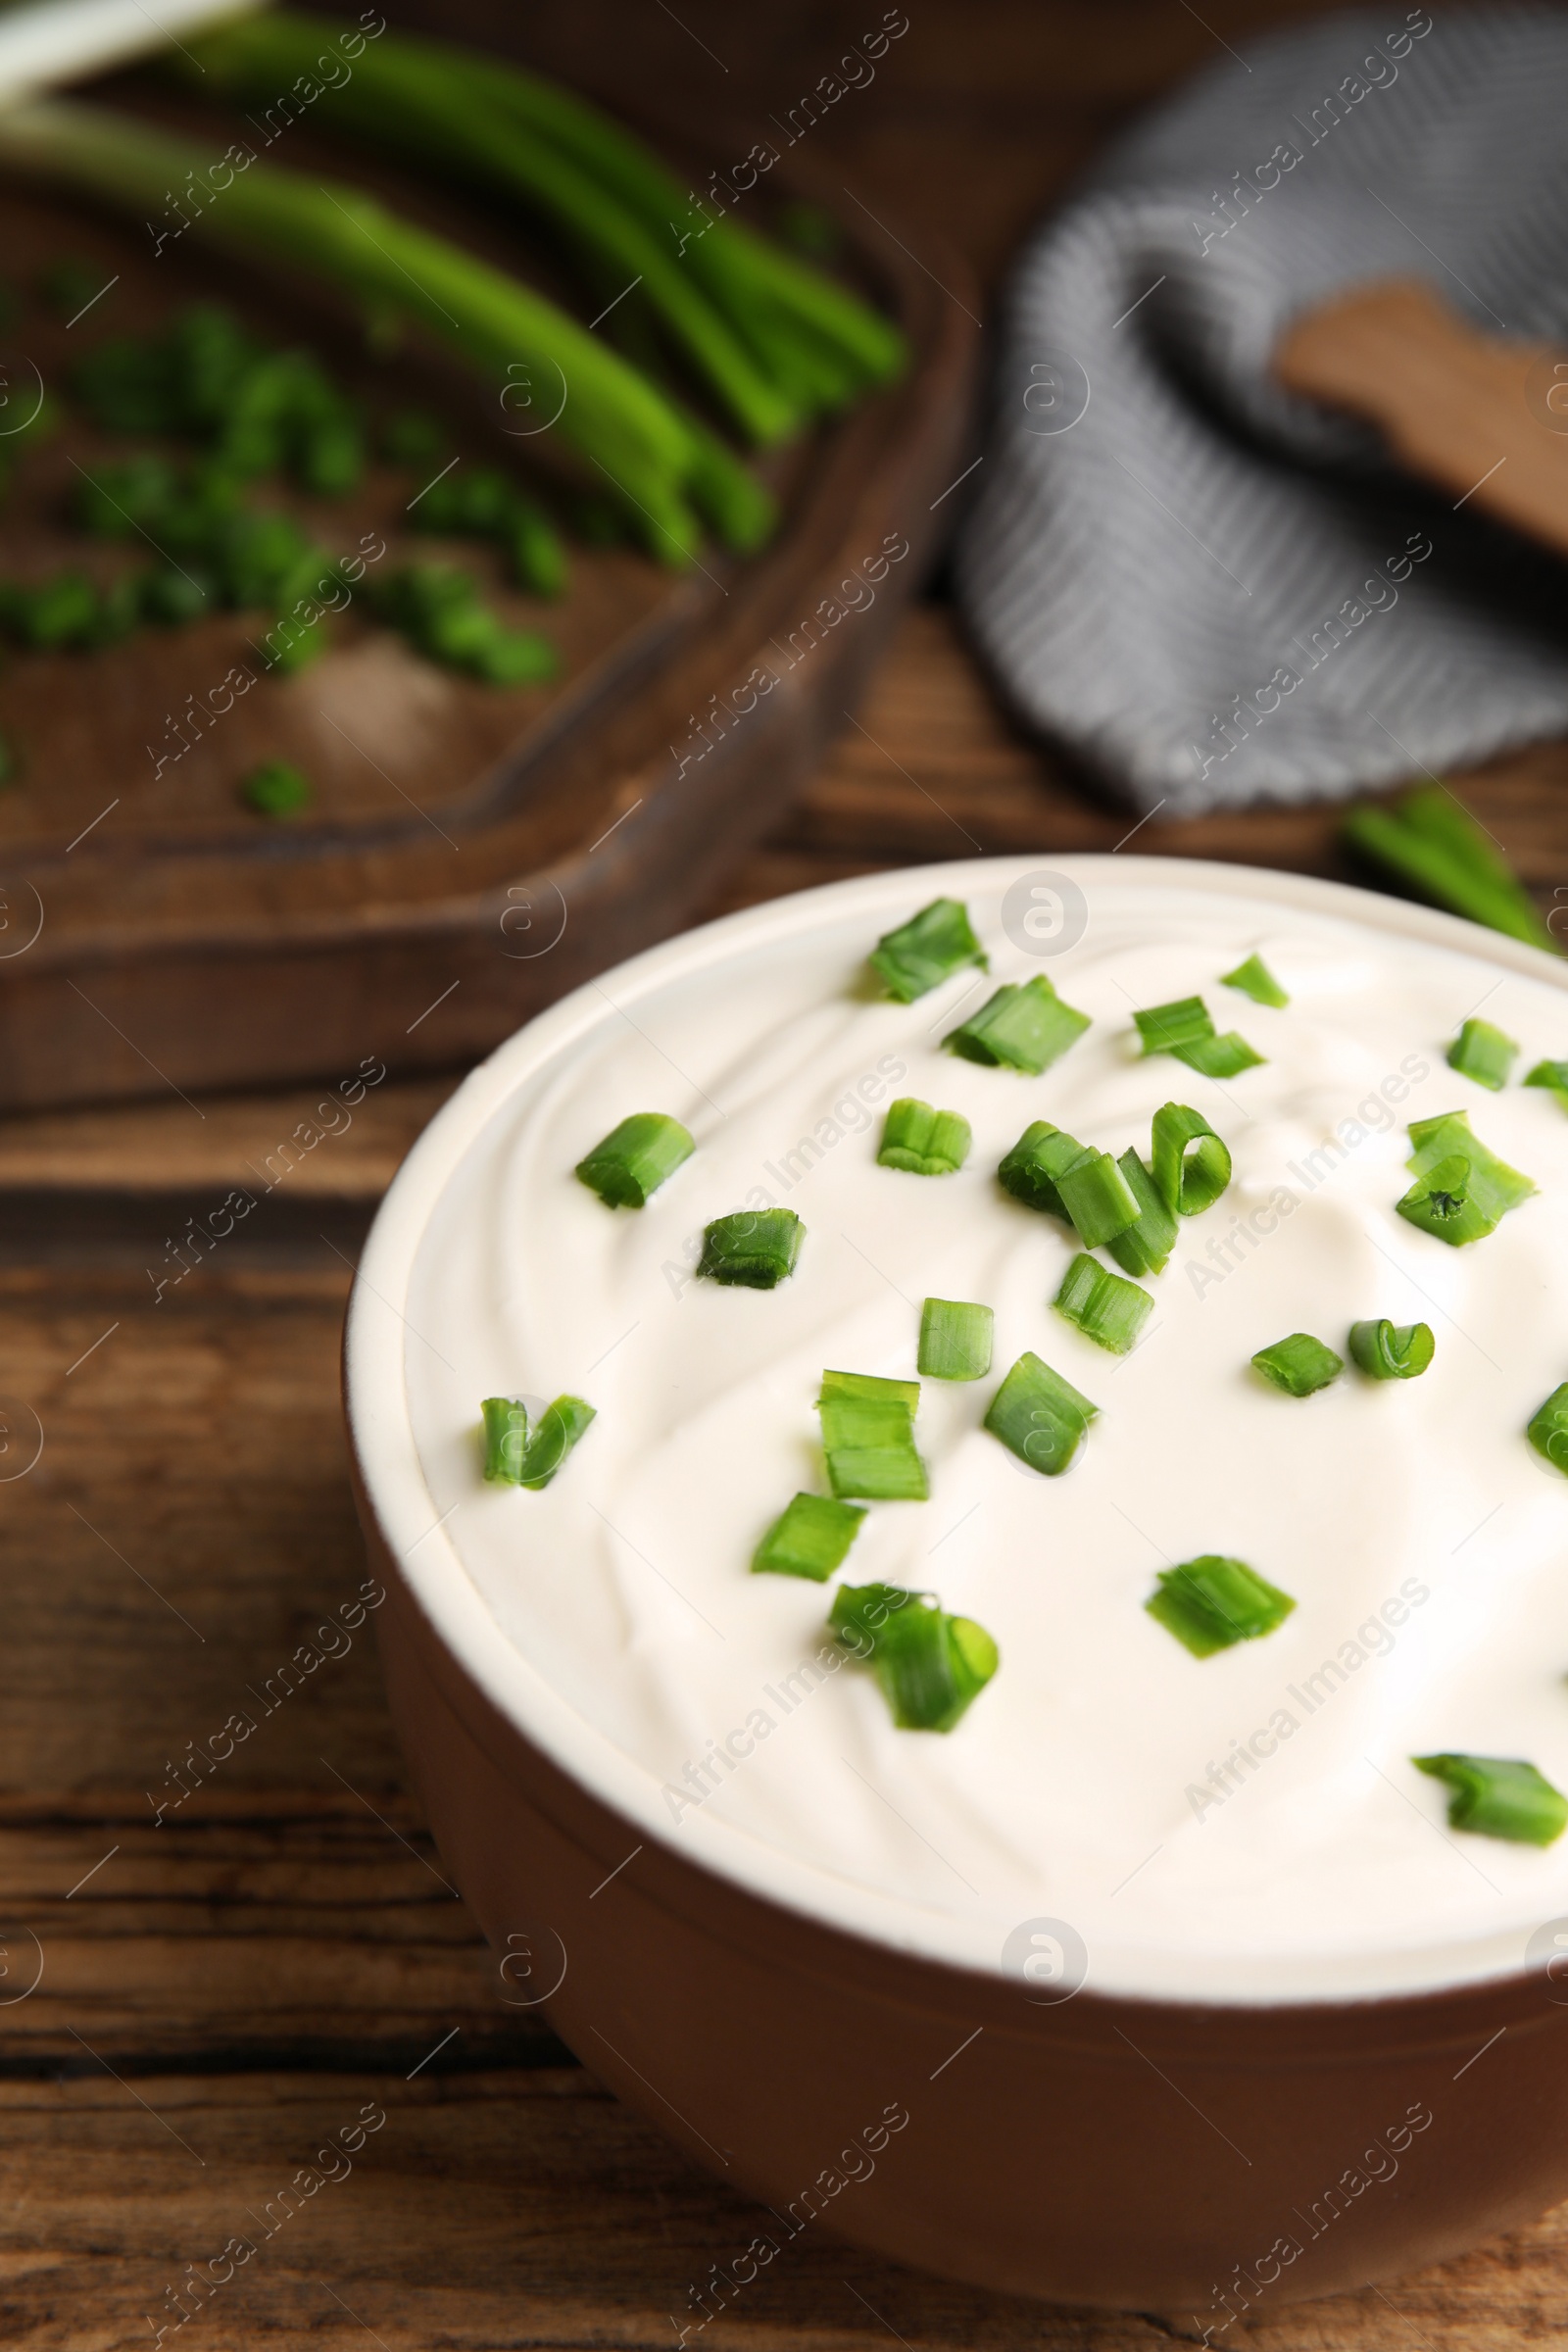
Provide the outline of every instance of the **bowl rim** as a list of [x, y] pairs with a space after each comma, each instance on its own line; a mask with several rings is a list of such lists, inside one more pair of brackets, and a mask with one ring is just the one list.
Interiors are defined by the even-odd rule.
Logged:
[[[471, 1071], [424, 1129], [394, 1177], [366, 1241], [348, 1304], [344, 1344], [344, 1402], [363, 1488], [388, 1551], [426, 1623], [504, 1720], [638, 1836], [765, 1901], [882, 1948], [1005, 1981], [993, 1927], [859, 1886], [701, 1809], [675, 1830], [664, 1813], [662, 1782], [581, 1715], [501, 1631], [467, 1571], [424, 1480], [404, 1380], [404, 1303], [419, 1245], [447, 1180], [477, 1134], [535, 1066], [589, 1036], [622, 1007], [669, 983], [850, 913], [864, 913], [867, 941], [930, 897], [1003, 889], [1026, 874], [1048, 872], [1091, 892], [1098, 882], [1198, 898], [1215, 895], [1351, 923], [1393, 937], [1454, 951], [1568, 992], [1568, 960], [1436, 909], [1348, 885], [1268, 868], [1167, 856], [1062, 855], [1045, 851], [879, 871], [763, 902], [682, 933], [588, 981], [525, 1023]], [[1222, 2008], [1338, 2007], [1421, 1996], [1522, 1976], [1517, 1934], [1425, 1948], [1469, 1960], [1396, 1985], [1158, 1994], [1137, 1976], [1090, 1979], [1107, 1996]]]

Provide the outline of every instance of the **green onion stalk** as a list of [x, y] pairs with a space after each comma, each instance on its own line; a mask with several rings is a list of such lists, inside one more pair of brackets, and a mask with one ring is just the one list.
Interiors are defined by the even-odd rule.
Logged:
[[[462, 87], [447, 60], [457, 54], [438, 47], [434, 68], [422, 45], [390, 33], [364, 51], [348, 78], [322, 90], [321, 118], [329, 127], [519, 200], [556, 231], [595, 281], [641, 292], [676, 352], [720, 406], [728, 422], [750, 442], [768, 447], [791, 435], [804, 421], [796, 405], [769, 377], [696, 278], [681, 267], [667, 237], [662, 241], [572, 157], [538, 138], [522, 134], [483, 82]], [[256, 18], [205, 42], [192, 60], [172, 60], [183, 77], [244, 103], [265, 103], [311, 69], [321, 44], [320, 21], [282, 14]]]
[[1559, 947], [1529, 894], [1492, 839], [1446, 788], [1436, 785], [1413, 789], [1395, 804], [1363, 804], [1350, 808], [1343, 822], [1343, 837], [1355, 852], [1396, 875], [1406, 887], [1431, 903], [1522, 941], [1556, 953]]
[[[524, 69], [446, 43], [389, 32], [360, 56], [351, 78], [331, 93], [337, 120], [388, 144], [426, 142], [424, 150], [471, 178], [531, 202], [613, 266], [642, 271], [650, 300], [667, 332], [699, 368], [741, 428], [763, 440], [789, 428], [777, 421], [777, 403], [793, 404], [806, 414], [842, 406], [863, 388], [898, 376], [907, 359], [906, 342], [895, 324], [825, 274], [724, 217], [695, 219], [691, 198], [652, 151], [598, 109]], [[333, 21], [275, 11], [220, 30], [196, 46], [205, 74], [229, 91], [265, 99], [275, 97], [281, 76], [309, 73]], [[676, 292], [676, 275], [705, 301], [705, 311]]]
[[[283, 262], [346, 287], [373, 312], [411, 317], [501, 383], [520, 366], [544, 383], [563, 377], [567, 391], [557, 428], [574, 454], [601, 472], [626, 509], [631, 526], [657, 560], [681, 566], [695, 560], [702, 514], [731, 546], [745, 551], [765, 540], [774, 519], [773, 501], [722, 442], [549, 300], [445, 239], [411, 223], [356, 186], [319, 182], [265, 163], [248, 169], [191, 225], [219, 248], [270, 263]], [[159, 206], [194, 162], [188, 140], [92, 106], [41, 100], [0, 115], [0, 166], [77, 189], [138, 213]]]

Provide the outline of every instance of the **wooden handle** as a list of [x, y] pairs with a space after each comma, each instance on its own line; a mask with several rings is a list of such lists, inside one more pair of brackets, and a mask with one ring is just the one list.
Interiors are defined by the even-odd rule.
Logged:
[[1281, 339], [1273, 355], [1273, 373], [1285, 388], [1362, 417], [1380, 427], [1396, 459], [1450, 494], [1456, 506], [1472, 503], [1563, 554], [1568, 554], [1568, 351], [1481, 333], [1419, 280], [1390, 280], [1363, 285], [1299, 317]]

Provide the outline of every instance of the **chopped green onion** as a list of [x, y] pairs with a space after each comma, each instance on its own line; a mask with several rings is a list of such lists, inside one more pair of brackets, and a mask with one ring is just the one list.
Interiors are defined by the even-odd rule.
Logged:
[[1234, 1077], [1250, 1067], [1261, 1065], [1265, 1057], [1256, 1053], [1238, 1032], [1233, 1031], [1195, 1041], [1182, 1049], [1176, 1056], [1200, 1074], [1219, 1080]]
[[1145, 1604], [1146, 1610], [1197, 1657], [1206, 1657], [1246, 1640], [1261, 1638], [1276, 1629], [1296, 1607], [1294, 1598], [1269, 1583], [1242, 1561], [1221, 1555], [1203, 1555], [1158, 1574], [1156, 1592]]
[[1232, 1076], [1249, 1067], [1259, 1065], [1264, 1059], [1235, 1032], [1218, 1035], [1201, 998], [1194, 997], [1133, 1013], [1142, 1039], [1144, 1055], [1167, 1052], [1202, 1074], [1217, 1078]]
[[706, 1227], [698, 1274], [727, 1286], [771, 1290], [793, 1273], [806, 1231], [798, 1214], [787, 1209], [739, 1212], [714, 1220]]
[[1501, 1091], [1519, 1052], [1519, 1046], [1492, 1023], [1472, 1017], [1465, 1020], [1447, 1052], [1446, 1060], [1449, 1066], [1493, 1091]]
[[1446, 789], [1437, 785], [1411, 791], [1394, 808], [1370, 805], [1353, 808], [1345, 818], [1343, 835], [1358, 853], [1388, 868], [1422, 898], [1503, 933], [1554, 952], [1557, 945], [1531, 898], [1490, 837]]
[[380, 434], [380, 447], [383, 455], [393, 464], [416, 467], [428, 465], [448, 454], [449, 444], [445, 426], [426, 412], [416, 409], [397, 411], [384, 421]]
[[1154, 1303], [1149, 1293], [1099, 1264], [1092, 1256], [1082, 1252], [1072, 1259], [1054, 1302], [1055, 1309], [1077, 1326], [1084, 1336], [1106, 1349], [1123, 1354], [1131, 1350]]
[[1153, 1117], [1152, 1135], [1152, 1174], [1154, 1187], [1169, 1213], [1189, 1216], [1201, 1212], [1221, 1197], [1230, 1181], [1232, 1166], [1230, 1152], [1201, 1115], [1190, 1107], [1171, 1102], [1163, 1106]]
[[1546, 1088], [1554, 1092], [1564, 1106], [1568, 1108], [1568, 1061], [1544, 1060], [1537, 1063], [1522, 1082], [1527, 1086]]
[[1415, 1151], [1406, 1164], [1419, 1174], [1422, 1158], [1430, 1164], [1455, 1151], [1469, 1157], [1475, 1167], [1503, 1198], [1504, 1211], [1530, 1196], [1536, 1189], [1533, 1182], [1497, 1159], [1472, 1132], [1467, 1109], [1410, 1122], [1408, 1132]]
[[1425, 1322], [1397, 1328], [1388, 1318], [1358, 1321], [1351, 1326], [1348, 1345], [1351, 1357], [1364, 1374], [1377, 1380], [1407, 1379], [1422, 1375], [1434, 1359], [1435, 1340], [1431, 1329]]
[[1450, 1827], [1504, 1839], [1544, 1846], [1553, 1844], [1568, 1824], [1568, 1799], [1528, 1761], [1449, 1753], [1410, 1758], [1419, 1770], [1442, 1781], [1450, 1791], [1447, 1819]]
[[311, 783], [299, 768], [286, 761], [275, 760], [264, 763], [249, 773], [239, 786], [239, 795], [243, 802], [259, 814], [271, 817], [286, 816], [309, 805], [314, 796]]
[[983, 1377], [992, 1367], [994, 1314], [990, 1305], [927, 1298], [923, 1304], [918, 1345], [918, 1369], [922, 1376], [955, 1381], [969, 1381]]
[[832, 1396], [901, 1402], [912, 1413], [917, 1409], [920, 1396], [920, 1382], [829, 1369], [823, 1372], [818, 1401]]
[[870, 1659], [897, 1728], [950, 1732], [998, 1669], [999, 1653], [994, 1640], [975, 1621], [944, 1612], [933, 1598], [895, 1586], [874, 1584], [861, 1587], [841, 1587], [832, 1605], [828, 1627], [836, 1640], [861, 1659]]
[[1470, 1199], [1471, 1168], [1467, 1155], [1452, 1154], [1436, 1163], [1396, 1204], [1397, 1212], [1419, 1228], [1454, 1246], [1482, 1237], [1494, 1229], [1494, 1220], [1490, 1222]]
[[1396, 1205], [1398, 1213], [1419, 1229], [1456, 1247], [1491, 1234], [1506, 1213], [1537, 1190], [1532, 1181], [1500, 1160], [1471, 1131], [1467, 1112], [1459, 1111], [1410, 1123], [1408, 1132], [1415, 1149], [1406, 1164], [1419, 1180]]
[[1174, 1001], [1150, 1009], [1135, 1010], [1133, 1017], [1139, 1031], [1145, 1056], [1161, 1053], [1179, 1054], [1185, 1046], [1214, 1036], [1214, 1025], [1202, 999], [1196, 996], [1185, 1000]]
[[1558, 1469], [1568, 1475], [1568, 1384], [1563, 1384], [1553, 1391], [1530, 1421], [1526, 1433], [1530, 1443], [1541, 1455]]
[[609, 1206], [640, 1207], [695, 1151], [693, 1138], [683, 1125], [666, 1114], [653, 1112], [630, 1115], [620, 1121], [575, 1167], [575, 1175]]
[[1110, 1240], [1138, 1221], [1139, 1203], [1117, 1162], [1104, 1151], [1087, 1150], [1064, 1170], [1056, 1183], [1061, 1202], [1086, 1249], [1093, 1249]]
[[487, 1481], [520, 1485], [528, 1430], [528, 1417], [525, 1403], [519, 1398], [492, 1397], [484, 1399], [481, 1406], [485, 1446], [483, 1474]]
[[983, 1425], [1027, 1465], [1047, 1476], [1059, 1475], [1070, 1466], [1099, 1408], [1035, 1354], [1026, 1350], [1008, 1371], [985, 1417]]
[[829, 1482], [835, 1496], [884, 1500], [895, 1499], [925, 1500], [928, 1494], [927, 1471], [913, 1442], [913, 1416], [919, 1394], [919, 1383], [831, 1371], [825, 1372], [817, 1403]]
[[889, 1105], [877, 1157], [879, 1164], [927, 1176], [952, 1174], [961, 1167], [972, 1143], [970, 1123], [956, 1112], [938, 1110], [918, 1099], [900, 1099]]
[[1111, 1238], [1105, 1247], [1125, 1272], [1132, 1275], [1158, 1274], [1167, 1263], [1177, 1233], [1177, 1217], [1167, 1207], [1151, 1173], [1135, 1150], [1129, 1149], [1117, 1162], [1140, 1208], [1136, 1222]]
[[1222, 976], [1221, 984], [1246, 994], [1258, 1004], [1277, 1008], [1286, 1006], [1290, 1002], [1289, 996], [1258, 956], [1254, 953], [1234, 970]]
[[943, 1040], [945, 1047], [965, 1058], [989, 1066], [1004, 1065], [1038, 1076], [1073, 1045], [1090, 1025], [1090, 1018], [1063, 1003], [1047, 977], [1039, 973], [1022, 985], [1004, 984], [978, 1012]]
[[549, 683], [560, 671], [559, 655], [549, 639], [536, 630], [511, 630], [485, 602], [474, 576], [446, 564], [416, 564], [399, 567], [382, 581], [370, 598], [380, 617], [429, 660], [476, 677], [496, 688]]
[[859, 1497], [869, 1500], [927, 1500], [929, 1489], [925, 1465], [913, 1445], [908, 1416], [898, 1407], [858, 1403], [823, 1410], [824, 1456], [832, 1492], [838, 1497]]
[[[913, 1453], [912, 1416], [909, 1407], [899, 1399], [826, 1393], [818, 1399], [824, 1448], [831, 1464], [834, 1454], [881, 1451]], [[835, 1492], [849, 1492], [847, 1488], [835, 1483]]]
[[1305, 1397], [1330, 1384], [1344, 1369], [1344, 1360], [1325, 1344], [1309, 1334], [1298, 1332], [1254, 1353], [1250, 1362], [1274, 1387], [1295, 1397]]
[[532, 1435], [523, 1457], [517, 1483], [530, 1490], [544, 1489], [553, 1479], [596, 1416], [595, 1409], [578, 1396], [564, 1395], [556, 1398], [546, 1409]]
[[825, 1583], [846, 1557], [867, 1513], [856, 1504], [799, 1492], [760, 1542], [752, 1561], [753, 1573], [779, 1573]]
[[516, 584], [547, 597], [560, 596], [566, 585], [565, 553], [542, 507], [505, 474], [494, 468], [474, 468], [465, 473], [437, 475], [410, 508], [410, 522], [422, 533], [486, 538], [506, 549]]
[[1067, 1213], [1056, 1185], [1060, 1175], [1083, 1155], [1084, 1147], [1068, 1134], [1046, 1121], [1034, 1121], [1001, 1162], [998, 1172], [1001, 1183], [1010, 1195], [1031, 1207], [1065, 1218]]
[[988, 969], [988, 957], [973, 932], [964, 904], [950, 898], [939, 898], [898, 928], [883, 936], [868, 959], [891, 996], [903, 1003], [912, 1002], [960, 969], [972, 964]]

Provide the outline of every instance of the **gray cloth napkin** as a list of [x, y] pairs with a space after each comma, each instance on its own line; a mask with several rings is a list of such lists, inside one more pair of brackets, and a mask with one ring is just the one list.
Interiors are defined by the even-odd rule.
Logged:
[[[1432, 15], [1394, 7], [1338, 16], [1222, 61], [1123, 139], [1023, 253], [1004, 335], [995, 421], [958, 555], [958, 590], [979, 642], [1019, 710], [1144, 807], [1182, 815], [1255, 801], [1299, 801], [1464, 762], [1568, 728], [1568, 568], [1464, 504], [1411, 482], [1388, 464], [1370, 430], [1284, 394], [1266, 376], [1267, 358], [1290, 318], [1347, 284], [1393, 275], [1423, 277], [1479, 327], [1568, 343], [1568, 16], [1532, 9]], [[1541, 430], [1568, 429], [1541, 400]]]

